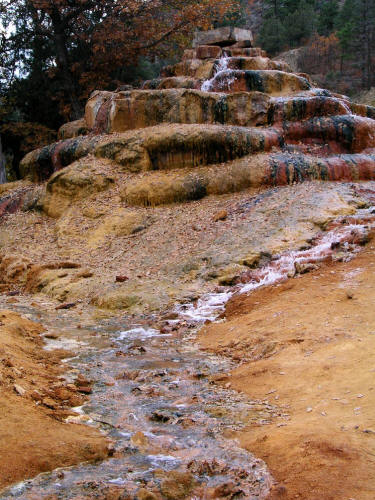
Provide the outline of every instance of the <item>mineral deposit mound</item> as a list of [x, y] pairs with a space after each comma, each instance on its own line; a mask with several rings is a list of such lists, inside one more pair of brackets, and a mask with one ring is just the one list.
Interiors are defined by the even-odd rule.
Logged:
[[269, 59], [263, 50], [252, 46], [252, 32], [231, 28], [225, 28], [196, 34], [194, 49], [185, 51], [182, 62], [163, 68], [159, 79], [144, 82], [141, 89], [115, 92], [95, 91], [87, 102], [84, 119], [64, 125], [60, 130], [60, 141], [28, 154], [21, 163], [22, 176], [35, 182], [49, 180], [48, 193], [64, 191], [64, 174], [54, 173], [88, 155], [115, 161], [119, 173], [130, 173], [123, 195], [125, 200], [132, 205], [154, 206], [179, 201], [200, 199], [207, 195], [234, 192], [256, 185], [280, 185], [312, 179], [329, 180], [366, 180], [375, 178], [375, 108], [351, 102], [348, 97], [317, 88], [306, 74], [294, 74], [286, 63]]

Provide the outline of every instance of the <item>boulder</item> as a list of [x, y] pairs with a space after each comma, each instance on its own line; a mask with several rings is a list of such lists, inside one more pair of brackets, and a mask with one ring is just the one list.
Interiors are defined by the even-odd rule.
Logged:
[[176, 77], [159, 78], [151, 80], [145, 81], [142, 86], [142, 89], [149, 90], [174, 89], [178, 88], [193, 89], [200, 89], [203, 81], [195, 78], [183, 76]]
[[78, 120], [66, 123], [67, 124], [62, 125], [58, 131], [58, 140], [62, 140], [75, 137], [82, 135], [86, 135], [89, 130], [86, 123], [85, 118], [83, 118]]
[[46, 193], [41, 203], [45, 213], [52, 217], [60, 217], [64, 212], [73, 202], [87, 197], [93, 194], [107, 189], [113, 185], [114, 181], [113, 177], [109, 176], [104, 168], [83, 162], [77, 162], [61, 170], [53, 175], [47, 184]]
[[211, 90], [215, 92], [248, 92], [255, 91], [264, 92], [270, 95], [277, 96], [286, 95], [290, 93], [302, 90], [307, 90], [311, 88], [310, 84], [306, 79], [293, 74], [275, 70], [252, 70], [248, 71], [238, 70], [228, 70], [218, 73], [211, 83]]
[[221, 47], [217, 46], [207, 45], [201, 45], [196, 48], [196, 55], [197, 59], [207, 59], [214, 58], [212, 59], [220, 58], [222, 54], [222, 50]]
[[253, 42], [253, 36], [251, 31], [249, 30], [232, 27], [224, 27], [208, 31], [196, 32], [193, 43], [193, 48], [202, 45], [215, 45], [223, 47], [233, 45], [240, 42], [248, 47], [251, 47]]

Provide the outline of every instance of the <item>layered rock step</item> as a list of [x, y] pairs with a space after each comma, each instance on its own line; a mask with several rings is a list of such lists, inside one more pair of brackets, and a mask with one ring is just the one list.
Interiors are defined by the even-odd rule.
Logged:
[[58, 142], [30, 153], [22, 160], [20, 167], [23, 177], [36, 182], [46, 180], [55, 172], [79, 159], [92, 155], [110, 160], [116, 164], [119, 172], [145, 172], [153, 170], [168, 170], [182, 168], [193, 168], [205, 165], [229, 161], [253, 153], [264, 151], [270, 151], [273, 147], [279, 148], [283, 143], [282, 135], [279, 130], [271, 128], [257, 128], [211, 125], [160, 125], [126, 133], [80, 137]]
[[266, 94], [254, 92], [250, 93], [223, 94], [181, 89], [155, 91], [137, 90], [128, 92], [112, 93], [97, 93], [87, 102], [85, 118], [88, 127], [96, 133], [108, 133], [119, 132], [152, 126], [163, 123], [210, 124], [223, 124], [244, 126], [267, 125], [270, 106], [270, 97]]
[[[95, 157], [110, 161], [115, 171], [128, 174], [126, 187], [122, 192], [123, 201], [131, 205], [150, 205], [197, 199], [205, 195], [237, 191], [256, 185], [274, 185], [311, 179], [328, 180], [355, 180], [375, 178], [375, 108], [354, 103], [347, 97], [314, 87], [308, 75], [294, 74], [285, 63], [269, 59], [261, 49], [253, 46], [253, 37], [250, 31], [227, 28], [196, 34], [194, 48], [185, 51], [182, 62], [164, 68], [158, 79], [145, 82], [141, 89], [114, 92], [97, 91], [88, 99], [84, 119], [61, 127], [59, 137], [64, 140], [28, 154], [21, 163], [22, 175], [34, 181], [43, 181], [60, 169], [70, 165], [74, 170], [77, 160]], [[54, 180], [54, 187], [61, 181]]]
[[301, 144], [305, 147], [324, 146], [326, 154], [349, 153], [359, 153], [375, 149], [375, 121], [370, 118], [351, 115], [338, 115], [300, 121], [282, 122], [282, 126], [257, 128], [213, 125], [160, 125], [126, 133], [80, 137], [56, 143], [28, 154], [22, 161], [20, 167], [24, 177], [34, 181], [44, 180], [55, 171], [79, 159], [92, 154], [98, 157], [107, 158], [119, 165], [119, 171], [136, 172], [154, 170], [165, 170], [189, 167], [189, 168], [228, 161], [248, 154], [285, 148], [289, 144]]
[[274, 96], [286, 95], [298, 91], [308, 90], [313, 87], [306, 78], [294, 74], [281, 71], [271, 70], [250, 70], [248, 71], [228, 69], [217, 73], [212, 79], [206, 88], [213, 92], [223, 92], [227, 93], [246, 92], [259, 91]]
[[249, 156], [221, 165], [215, 165], [198, 169], [194, 171], [153, 172], [146, 176], [136, 177], [129, 181], [121, 193], [122, 200], [129, 205], [138, 206], [154, 206], [172, 203], [197, 200], [210, 195], [220, 195], [233, 192], [237, 192], [252, 187], [286, 185], [310, 180], [354, 182], [360, 180], [375, 180], [375, 148], [372, 154], [347, 154], [318, 158], [310, 155], [295, 153], [260, 154]]
[[[96, 133], [107, 133], [120, 132], [157, 125], [161, 123], [214, 124], [223, 124], [245, 126], [264, 126], [278, 124], [289, 121], [300, 121], [315, 117], [352, 114], [373, 118], [375, 117], [375, 107], [353, 104], [345, 97], [335, 97], [329, 92], [318, 92], [313, 90], [281, 99], [271, 97], [267, 94], [258, 92], [221, 93], [179, 89], [151, 91], [141, 90], [115, 93], [105, 92], [97, 92], [89, 100], [86, 106], [85, 121], [88, 128]], [[63, 138], [67, 138], [67, 125], [63, 127]], [[77, 136], [82, 125], [81, 121], [75, 122], [79, 128]]]
[[[186, 76], [194, 78], [199, 81], [209, 79], [215, 75], [215, 70], [220, 66], [220, 59], [211, 60], [189, 59], [173, 65], [167, 66], [161, 70], [160, 75], [161, 78], [179, 77]], [[291, 72], [291, 70], [287, 63], [280, 61], [273, 61], [266, 57], [256, 57], [226, 57], [226, 68], [234, 70], [278, 70], [286, 72]], [[147, 81], [144, 85], [147, 85]]]
[[202, 80], [182, 76], [176, 77], [159, 78], [145, 82], [142, 88], [146, 90], [156, 90], [177, 88], [196, 89], [208, 90], [212, 92], [222, 92], [229, 93], [258, 91], [277, 96], [291, 94], [289, 93], [304, 90], [308, 90], [313, 87], [306, 78], [301, 76], [272, 69], [264, 70], [238, 70], [228, 69], [222, 71], [213, 77], [210, 81], [206, 83]]

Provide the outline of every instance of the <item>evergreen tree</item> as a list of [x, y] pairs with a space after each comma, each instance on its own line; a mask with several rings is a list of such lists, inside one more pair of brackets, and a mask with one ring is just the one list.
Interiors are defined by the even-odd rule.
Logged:
[[268, 52], [272, 54], [282, 51], [285, 46], [287, 37], [287, 32], [283, 24], [280, 19], [275, 16], [272, 16], [265, 20], [262, 26], [259, 36], [259, 40], [262, 47]]
[[288, 41], [289, 47], [299, 47], [305, 39], [305, 42], [314, 32], [316, 25], [316, 16], [312, 5], [302, 0], [299, 4], [296, 10], [287, 15], [284, 23]]
[[338, 0], [326, 0], [321, 6], [319, 10], [317, 24], [317, 30], [320, 35], [328, 36], [334, 31], [337, 18], [339, 14], [339, 5]]
[[374, 72], [375, 66], [375, 4], [373, 0], [345, 0], [344, 4], [338, 16], [336, 25], [338, 29], [337, 33], [339, 38], [343, 57], [357, 67], [361, 74], [363, 88], [370, 88], [375, 82]]

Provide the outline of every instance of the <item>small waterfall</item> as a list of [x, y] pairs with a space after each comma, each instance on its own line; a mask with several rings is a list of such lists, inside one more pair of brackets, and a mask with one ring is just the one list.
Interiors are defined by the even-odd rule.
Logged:
[[[215, 66], [214, 75], [211, 79], [204, 81], [201, 87], [201, 91], [209, 92], [212, 90], [213, 84], [216, 79], [221, 76], [226, 76], [230, 73], [230, 69], [228, 67], [229, 58], [227, 55], [223, 55], [219, 60], [219, 61]], [[226, 80], [228, 87], [236, 79], [233, 76], [230, 80]]]
[[7, 182], [7, 179], [5, 167], [6, 162], [5, 160], [5, 156], [3, 153], [2, 148], [1, 135], [0, 137], [0, 184], [3, 184]]

